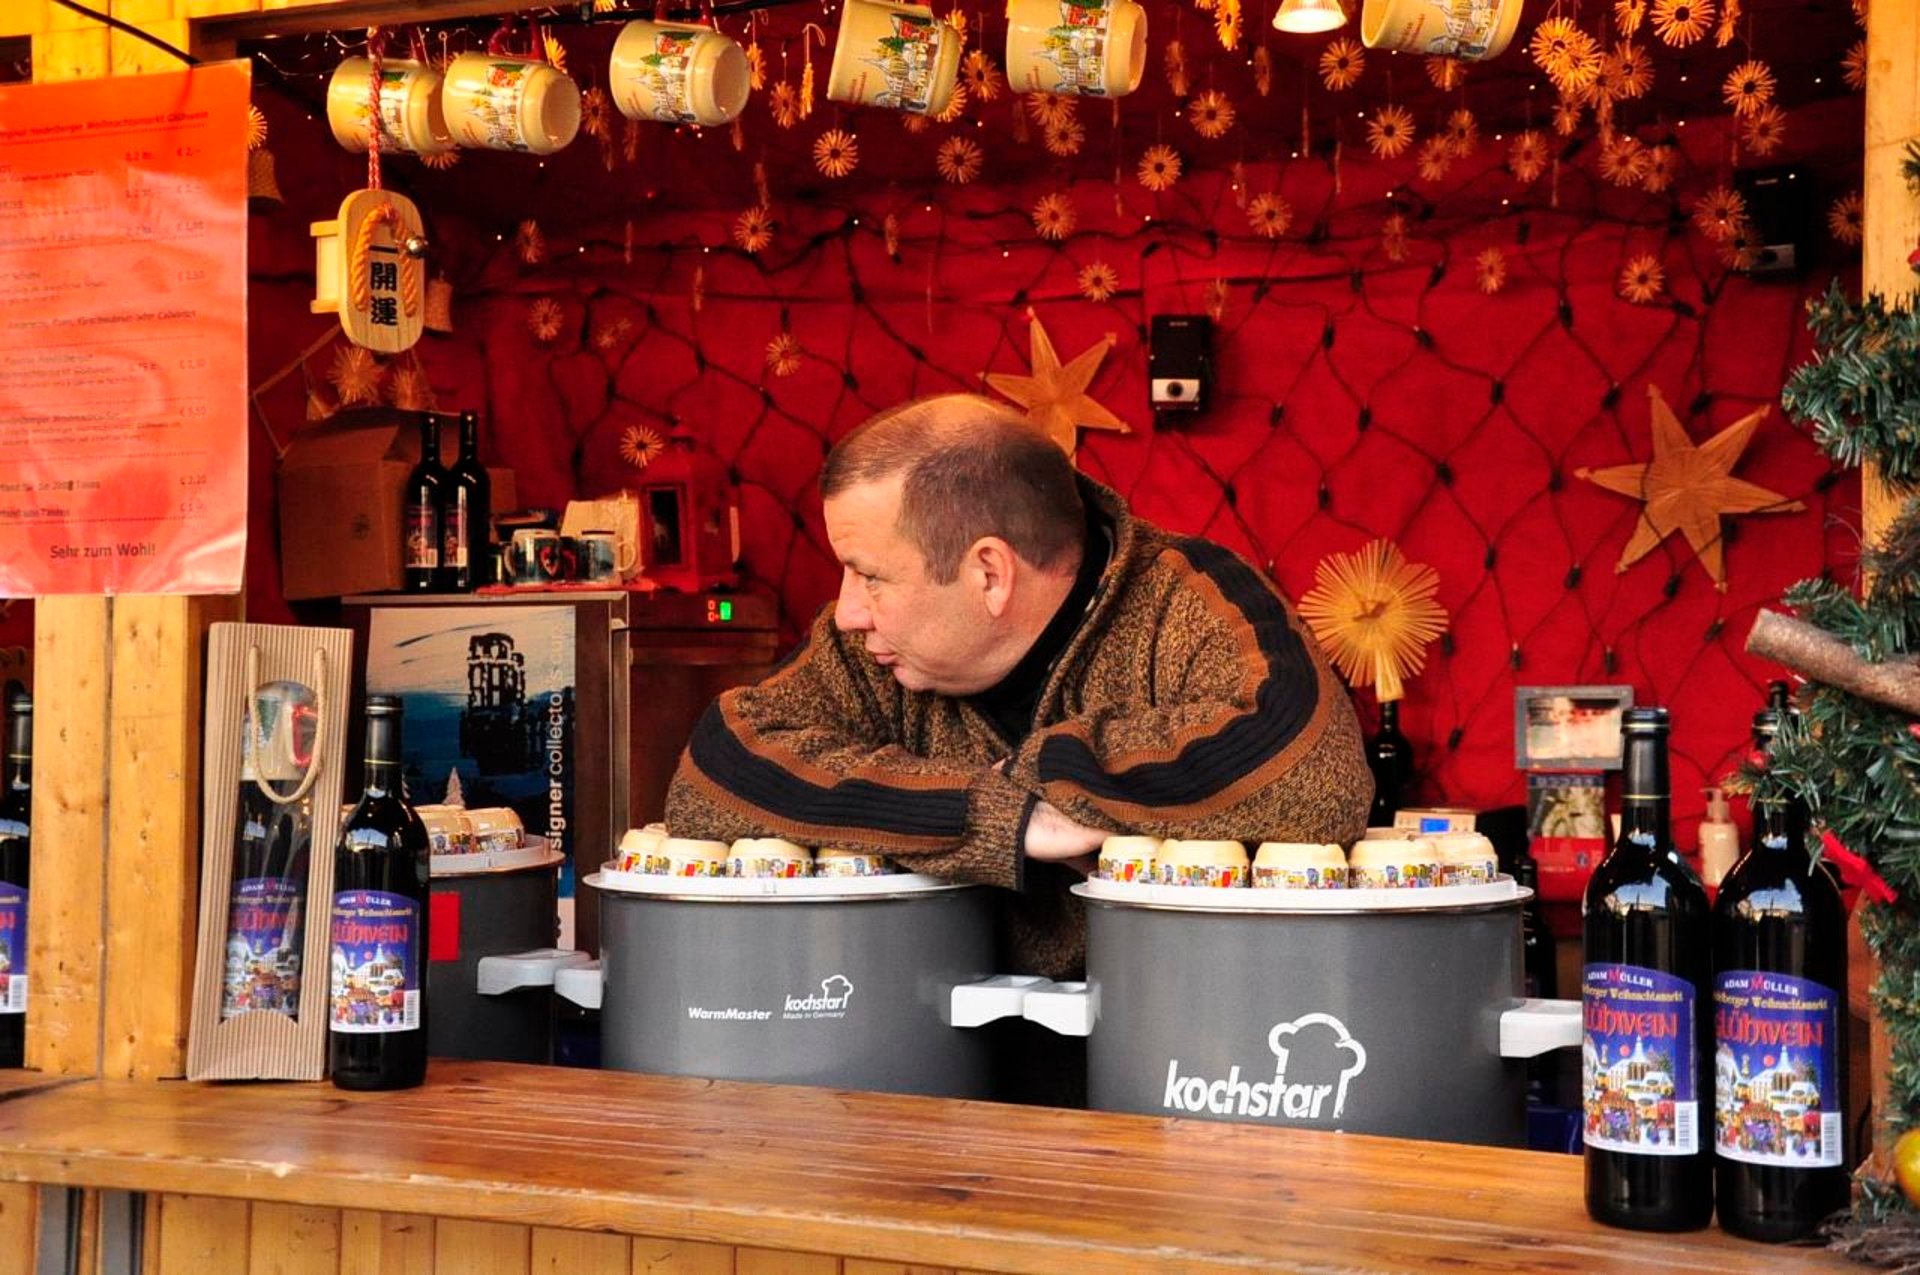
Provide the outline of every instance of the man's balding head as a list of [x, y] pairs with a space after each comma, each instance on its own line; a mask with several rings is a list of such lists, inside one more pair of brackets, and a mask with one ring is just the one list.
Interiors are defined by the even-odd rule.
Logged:
[[1025, 561], [1044, 570], [1066, 570], [1076, 559], [1084, 537], [1085, 515], [1070, 459], [1025, 417], [995, 401], [977, 395], [953, 394], [915, 400], [877, 414], [840, 441], [829, 455], [821, 477], [822, 496], [828, 499], [864, 483], [901, 479], [899, 532], [920, 550], [930, 580], [951, 583], [968, 548], [986, 535], [1002, 538]]

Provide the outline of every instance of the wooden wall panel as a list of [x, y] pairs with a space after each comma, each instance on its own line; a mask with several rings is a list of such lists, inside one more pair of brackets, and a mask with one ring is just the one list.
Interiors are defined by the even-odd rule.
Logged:
[[319, 1207], [252, 1202], [250, 1214], [247, 1275], [337, 1275], [340, 1263], [341, 1210]]
[[32, 1183], [0, 1183], [0, 1254], [17, 1254], [21, 1270], [30, 1271], [36, 1269], [36, 1252], [39, 1188]]
[[249, 1253], [249, 1204], [245, 1201], [194, 1196], [166, 1195], [160, 1200], [157, 1275], [219, 1275], [246, 1271]]
[[107, 805], [111, 603], [103, 597], [48, 597], [37, 603], [35, 639], [36, 693], [33, 813], [35, 869], [29, 900], [29, 966], [32, 981], [27, 1028], [27, 1066], [53, 1075], [97, 1075], [101, 1056], [101, 981], [104, 923], [104, 867], [107, 856]]
[[534, 1275], [629, 1275], [631, 1259], [631, 1240], [625, 1236], [602, 1233], [563, 1230], [552, 1228], [534, 1228], [531, 1237], [531, 1268]]
[[735, 1275], [840, 1275], [841, 1259], [834, 1256], [738, 1247], [735, 1251]]
[[436, 1220], [434, 1275], [529, 1275], [531, 1267], [531, 1235], [528, 1226], [440, 1218]]
[[730, 1246], [689, 1241], [647, 1237], [635, 1237], [632, 1242], [632, 1275], [735, 1275], [734, 1251]]
[[434, 1262], [435, 1219], [422, 1215], [386, 1213], [361, 1210], [343, 1210], [341, 1227], [340, 1275], [433, 1275]]
[[908, 1264], [847, 1257], [842, 1264], [842, 1275], [957, 1275], [954, 1268], [919, 1264]]

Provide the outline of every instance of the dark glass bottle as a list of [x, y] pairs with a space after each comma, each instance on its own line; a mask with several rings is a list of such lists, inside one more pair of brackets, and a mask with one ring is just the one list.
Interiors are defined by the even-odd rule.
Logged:
[[22, 691], [8, 698], [9, 717], [5, 763], [6, 786], [0, 793], [0, 963], [0, 1036], [0, 1067], [22, 1067], [24, 1060], [24, 1033], [27, 999], [27, 909], [30, 874], [32, 700]]
[[[1716, 1022], [1716, 1189], [1719, 1224], [1731, 1234], [1763, 1241], [1788, 1241], [1812, 1235], [1827, 1216], [1849, 1203], [1850, 1183], [1844, 1144], [1846, 1066], [1847, 920], [1839, 889], [1826, 865], [1813, 863], [1807, 847], [1808, 811], [1798, 799], [1762, 783], [1751, 802], [1755, 829], [1751, 848], [1723, 881], [1713, 913]], [[1755, 748], [1768, 751], [1783, 719], [1779, 707], [1769, 707], [1754, 718]]]
[[395, 696], [369, 696], [366, 705], [365, 791], [346, 823], [336, 855], [331, 936], [329, 1026], [330, 1066], [335, 1086], [351, 1089], [397, 1089], [421, 1084], [426, 1073], [427, 1011], [423, 987], [428, 945], [429, 840], [425, 827], [400, 790], [402, 702]]
[[409, 475], [403, 494], [402, 546], [404, 588], [410, 592], [431, 592], [441, 586], [442, 526], [448, 480], [446, 471], [440, 464], [438, 420], [432, 413], [422, 413], [420, 418], [421, 458]]
[[1380, 727], [1367, 744], [1367, 760], [1374, 779], [1374, 796], [1368, 819], [1369, 826], [1386, 827], [1392, 824], [1395, 813], [1402, 803], [1413, 778], [1412, 746], [1398, 727], [1398, 701], [1388, 700], [1380, 704]]
[[[1522, 965], [1525, 997], [1533, 998], [1554, 998], [1557, 994], [1557, 965], [1553, 935], [1545, 920], [1539, 897], [1537, 860], [1522, 846], [1512, 863], [1512, 874], [1516, 884], [1533, 892], [1522, 906]], [[1558, 1062], [1552, 1053], [1528, 1060], [1527, 1079], [1529, 1099], [1537, 1103], [1557, 1105], [1559, 1100]]]
[[1641, 1230], [1682, 1230], [1705, 1226], [1713, 1209], [1711, 1127], [1702, 1133], [1699, 1118], [1712, 1110], [1712, 1073], [1703, 1065], [1712, 1050], [1710, 914], [1704, 888], [1676, 850], [1670, 834], [1669, 721], [1664, 708], [1634, 708], [1624, 715], [1625, 766], [1620, 837], [1591, 876], [1584, 898], [1584, 1001], [1583, 1100], [1587, 1208], [1596, 1221]]
[[489, 582], [491, 502], [490, 480], [478, 452], [478, 415], [468, 410], [459, 416], [460, 444], [458, 460], [447, 473], [446, 497], [442, 521], [442, 551], [441, 562], [444, 587], [455, 592], [468, 592]]
[[267, 790], [286, 795], [297, 791], [314, 746], [317, 713], [296, 704], [280, 691], [288, 682], [258, 689], [243, 723], [241, 774], [236, 796], [236, 818], [220, 1016], [224, 1020], [255, 1011], [272, 1011], [297, 1019], [304, 975], [305, 910], [312, 824], [310, 797], [275, 802]]

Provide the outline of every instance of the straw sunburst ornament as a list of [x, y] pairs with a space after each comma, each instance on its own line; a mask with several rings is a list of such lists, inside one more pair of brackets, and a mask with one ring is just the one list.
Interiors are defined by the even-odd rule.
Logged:
[[1426, 646], [1446, 629], [1447, 613], [1434, 599], [1440, 577], [1429, 565], [1410, 563], [1391, 541], [1379, 538], [1353, 554], [1333, 553], [1317, 565], [1315, 587], [1301, 598], [1298, 609], [1350, 687], [1376, 686], [1379, 701], [1399, 700], [1404, 695], [1404, 681], [1423, 668]]

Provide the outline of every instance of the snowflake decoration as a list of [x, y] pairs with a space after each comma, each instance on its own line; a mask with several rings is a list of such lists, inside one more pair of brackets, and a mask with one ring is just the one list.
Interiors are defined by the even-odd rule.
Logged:
[[664, 442], [659, 434], [649, 427], [638, 425], [630, 425], [623, 430], [618, 447], [619, 457], [634, 469], [644, 469], [664, 451]]
[[1264, 45], [1255, 50], [1252, 61], [1254, 82], [1257, 93], [1262, 97], [1270, 96], [1272, 88], [1272, 58]]
[[1657, 258], [1649, 254], [1644, 254], [1631, 259], [1621, 272], [1618, 283], [1619, 296], [1635, 304], [1650, 304], [1665, 291], [1665, 271]]
[[768, 95], [768, 107], [776, 124], [783, 129], [790, 129], [796, 126], [801, 117], [797, 92], [791, 83], [783, 81], [774, 85]]
[[1136, 175], [1141, 185], [1154, 192], [1161, 192], [1169, 189], [1177, 183], [1181, 176], [1183, 165], [1180, 155], [1172, 147], [1163, 144], [1153, 146], [1144, 152], [1138, 163]]
[[1467, 64], [1456, 58], [1440, 56], [1427, 56], [1424, 60], [1424, 69], [1431, 83], [1441, 91], [1451, 91], [1458, 88], [1466, 78]]
[[783, 378], [790, 377], [799, 371], [803, 362], [805, 352], [797, 339], [791, 332], [782, 331], [769, 341], [765, 350], [765, 362], [767, 367], [775, 376]]
[[1077, 278], [1078, 290], [1083, 297], [1094, 303], [1105, 303], [1119, 290], [1120, 280], [1116, 269], [1104, 261], [1096, 260], [1079, 271]]
[[1077, 107], [1074, 100], [1064, 96], [1040, 92], [1031, 92], [1024, 95], [1023, 99], [1027, 115], [1032, 119], [1033, 123], [1044, 129], [1075, 122], [1077, 118]]
[[1004, 76], [992, 58], [983, 50], [977, 49], [968, 53], [962, 64], [961, 80], [979, 100], [984, 102], [997, 100], [1005, 88]]
[[1526, 130], [1516, 136], [1509, 149], [1508, 165], [1515, 178], [1523, 184], [1529, 184], [1538, 179], [1544, 171], [1549, 157], [1549, 150], [1544, 136], [1536, 130]]
[[1631, 135], [1622, 133], [1601, 148], [1598, 165], [1601, 175], [1617, 186], [1636, 186], [1642, 184], [1646, 174], [1648, 162], [1645, 146]]
[[1450, 140], [1442, 134], [1430, 137], [1421, 146], [1417, 162], [1417, 172], [1421, 179], [1430, 182], [1437, 182], [1443, 179], [1453, 164], [1454, 156]]
[[732, 229], [733, 238], [742, 250], [750, 254], [757, 254], [771, 244], [775, 228], [775, 224], [771, 209], [763, 205], [747, 209], [738, 215]]
[[1651, 59], [1644, 48], [1628, 43], [1623, 43], [1607, 54], [1604, 61], [1603, 76], [1612, 88], [1614, 97], [1633, 100], [1646, 94], [1652, 86], [1654, 75]]
[[1236, 112], [1231, 102], [1223, 92], [1210, 90], [1195, 98], [1189, 105], [1187, 119], [1194, 129], [1202, 138], [1213, 139], [1223, 136], [1233, 127], [1236, 119]]
[[941, 177], [952, 184], [963, 185], [972, 182], [979, 174], [983, 165], [983, 153], [981, 147], [970, 139], [962, 137], [952, 137], [943, 142], [936, 153], [935, 167]]
[[1715, 242], [1726, 242], [1747, 219], [1747, 209], [1744, 197], [1737, 191], [1722, 184], [1712, 189], [1696, 203], [1693, 213], [1695, 223], [1702, 233]]
[[1598, 78], [1601, 67], [1601, 53], [1594, 38], [1565, 17], [1552, 17], [1540, 22], [1530, 42], [1530, 53], [1536, 63], [1563, 92], [1574, 92], [1591, 86]]
[[1479, 141], [1477, 122], [1471, 110], [1460, 108], [1450, 113], [1445, 126], [1444, 137], [1453, 158], [1466, 158], [1477, 148]]
[[1615, 0], [1614, 15], [1617, 27], [1622, 37], [1630, 37], [1637, 32], [1645, 17], [1647, 0]]
[[1367, 124], [1367, 140], [1370, 149], [1377, 157], [1391, 159], [1403, 154], [1414, 141], [1415, 129], [1412, 115], [1406, 108], [1390, 104], [1380, 108]]
[[1683, 48], [1698, 42], [1707, 32], [1713, 20], [1715, 11], [1712, 0], [1653, 0], [1652, 17], [1656, 32], [1664, 42], [1673, 47]]
[[858, 145], [853, 135], [845, 130], [836, 128], [823, 132], [812, 147], [813, 162], [820, 173], [831, 179], [844, 178], [856, 169], [859, 161]]
[[1184, 47], [1178, 39], [1167, 42], [1163, 55], [1164, 72], [1171, 92], [1176, 98], [1183, 98], [1189, 95], [1190, 85]]
[[1844, 245], [1853, 246], [1861, 243], [1863, 236], [1863, 205], [1861, 193], [1856, 191], [1847, 193], [1834, 201], [1827, 213], [1827, 226], [1834, 239]]
[[334, 361], [328, 377], [342, 406], [358, 403], [377, 403], [385, 371], [371, 350], [355, 345], [348, 345], [336, 349]]
[[1408, 254], [1409, 242], [1406, 215], [1397, 213], [1386, 218], [1382, 225], [1381, 246], [1389, 260], [1398, 263], [1404, 261]]
[[1764, 157], [1771, 155], [1784, 141], [1787, 122], [1786, 114], [1776, 105], [1768, 104], [1746, 121], [1743, 127], [1743, 139], [1747, 147], [1755, 156]]
[[1862, 38], [1851, 47], [1842, 62], [1843, 78], [1848, 85], [1857, 91], [1864, 91], [1866, 84], [1868, 59], [1867, 54], [1866, 41]]
[[1054, 155], [1065, 157], [1078, 154], [1083, 147], [1086, 135], [1085, 127], [1075, 118], [1070, 117], [1059, 123], [1051, 123], [1045, 126], [1043, 140], [1044, 147]]
[[515, 235], [515, 246], [517, 254], [523, 263], [530, 265], [538, 264], [546, 258], [547, 244], [543, 233], [534, 220], [529, 219], [520, 222]]
[[1508, 269], [1504, 253], [1497, 247], [1489, 246], [1476, 257], [1476, 285], [1482, 293], [1491, 296], [1503, 290], [1507, 281]]
[[1267, 239], [1277, 239], [1286, 233], [1292, 222], [1292, 210], [1287, 201], [1277, 193], [1267, 192], [1256, 197], [1247, 204], [1246, 212], [1250, 227], [1255, 234]]
[[564, 312], [559, 302], [550, 297], [541, 297], [532, 302], [527, 311], [525, 321], [530, 332], [537, 341], [544, 344], [554, 341], [561, 333], [564, 320]]
[[257, 150], [266, 143], [268, 135], [268, 122], [266, 116], [255, 106], [249, 104], [246, 115], [245, 134], [246, 149], [250, 151]]
[[1323, 52], [1319, 60], [1319, 69], [1323, 82], [1329, 91], [1344, 91], [1357, 83], [1364, 69], [1365, 57], [1360, 44], [1349, 38], [1342, 37], [1331, 42]]
[[1738, 117], [1751, 117], [1773, 100], [1776, 87], [1775, 76], [1766, 63], [1758, 60], [1747, 60], [1729, 73], [1723, 83], [1723, 98]]
[[1058, 242], [1071, 234], [1077, 223], [1077, 214], [1069, 196], [1062, 192], [1054, 192], [1043, 196], [1032, 206], [1031, 219], [1037, 234], [1044, 239]]

